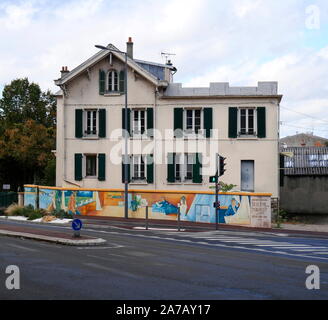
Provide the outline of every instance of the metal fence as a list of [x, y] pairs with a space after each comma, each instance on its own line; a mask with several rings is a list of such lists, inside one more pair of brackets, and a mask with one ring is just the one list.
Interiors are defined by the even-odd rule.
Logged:
[[279, 151], [284, 152], [290, 152], [294, 156], [290, 157], [285, 156], [283, 164], [284, 166], [284, 175], [328, 175], [328, 147], [291, 147], [287, 148], [284, 148]]
[[0, 208], [6, 208], [10, 205], [14, 203], [18, 203], [18, 193], [16, 192], [0, 192]]

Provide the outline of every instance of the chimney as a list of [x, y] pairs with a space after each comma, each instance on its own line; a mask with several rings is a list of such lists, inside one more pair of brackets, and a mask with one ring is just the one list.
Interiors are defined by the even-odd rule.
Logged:
[[69, 71], [66, 65], [65, 68], [63, 65], [61, 72], [61, 77], [65, 76], [68, 72], [69, 74]]
[[128, 57], [132, 59], [133, 59], [133, 44], [132, 39], [130, 36], [127, 43], [127, 48], [126, 52]]

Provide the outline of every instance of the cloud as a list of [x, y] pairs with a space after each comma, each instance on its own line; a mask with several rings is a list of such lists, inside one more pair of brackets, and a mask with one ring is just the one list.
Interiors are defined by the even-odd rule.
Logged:
[[[128, 37], [132, 36], [135, 44], [134, 53], [136, 58], [160, 62], [166, 61], [161, 56], [162, 51], [176, 54], [171, 58], [178, 71], [174, 80], [190, 86], [208, 86], [209, 82], [229, 81], [231, 85], [256, 85], [258, 81], [270, 80], [279, 82], [279, 90], [284, 96], [282, 105], [321, 118], [326, 118], [327, 82], [325, 72], [328, 62], [328, 28], [327, 24], [328, 6], [325, 0], [316, 0], [315, 3], [320, 10], [320, 30], [310, 30], [306, 28], [306, 8], [310, 3], [306, 0], [277, 1], [273, 0], [189, 0], [150, 1], [90, 0], [33, 0], [25, 1], [15, 0], [0, 3], [0, 24], [5, 27], [0, 29], [1, 46], [0, 55], [0, 86], [9, 83], [13, 78], [27, 76], [33, 81], [40, 83], [43, 89], [49, 88], [53, 91], [59, 89], [53, 84], [53, 79], [58, 78], [61, 66], [68, 66], [71, 70], [97, 52], [93, 45], [112, 43], [123, 51]], [[313, 119], [285, 110], [282, 114], [282, 119], [287, 123], [305, 126], [311, 125]], [[295, 132], [294, 128], [284, 127], [283, 133]], [[322, 127], [322, 122], [318, 122], [318, 128]]]
[[12, 4], [8, 3], [3, 5], [2, 9], [4, 13], [3, 17], [0, 18], [0, 23], [5, 29], [12, 30], [18, 30], [27, 27], [31, 22], [34, 14], [39, 10], [33, 5], [33, 1], [27, 1], [20, 4]]

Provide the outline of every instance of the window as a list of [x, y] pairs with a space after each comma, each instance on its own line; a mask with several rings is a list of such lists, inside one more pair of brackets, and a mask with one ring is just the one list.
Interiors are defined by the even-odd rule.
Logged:
[[145, 163], [144, 159], [142, 155], [133, 155], [132, 158], [132, 171], [133, 169], [132, 176], [132, 180], [136, 181], [137, 180], [144, 180], [146, 179], [145, 170]]
[[193, 170], [194, 158], [194, 154], [176, 154], [175, 163], [175, 180], [178, 181], [188, 181], [193, 179]]
[[108, 73], [108, 84], [107, 88], [108, 92], [118, 92], [119, 90], [119, 81], [118, 72], [114, 70], [110, 70]]
[[256, 131], [255, 122], [256, 124], [255, 117], [255, 108], [240, 108], [239, 111], [238, 123], [239, 127], [238, 132], [239, 132], [239, 136], [254, 136], [256, 135]]
[[186, 133], [194, 133], [198, 134], [201, 128], [201, 109], [186, 109], [185, 112], [185, 126], [184, 126]]
[[97, 174], [97, 155], [86, 155], [86, 177], [95, 177]]
[[85, 113], [85, 135], [96, 135], [97, 133], [97, 110], [86, 110]]
[[141, 135], [145, 133], [146, 125], [146, 110], [144, 109], [134, 109], [133, 111], [132, 122], [133, 120], [132, 126], [133, 130], [132, 134], [133, 136], [137, 135]]

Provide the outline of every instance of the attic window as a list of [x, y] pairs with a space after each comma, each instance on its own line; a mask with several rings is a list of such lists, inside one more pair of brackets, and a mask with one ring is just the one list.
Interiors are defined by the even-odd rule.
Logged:
[[118, 82], [119, 84], [118, 72], [115, 70], [110, 70], [108, 73], [107, 80], [108, 78], [108, 84], [107, 88], [108, 92], [118, 92]]

